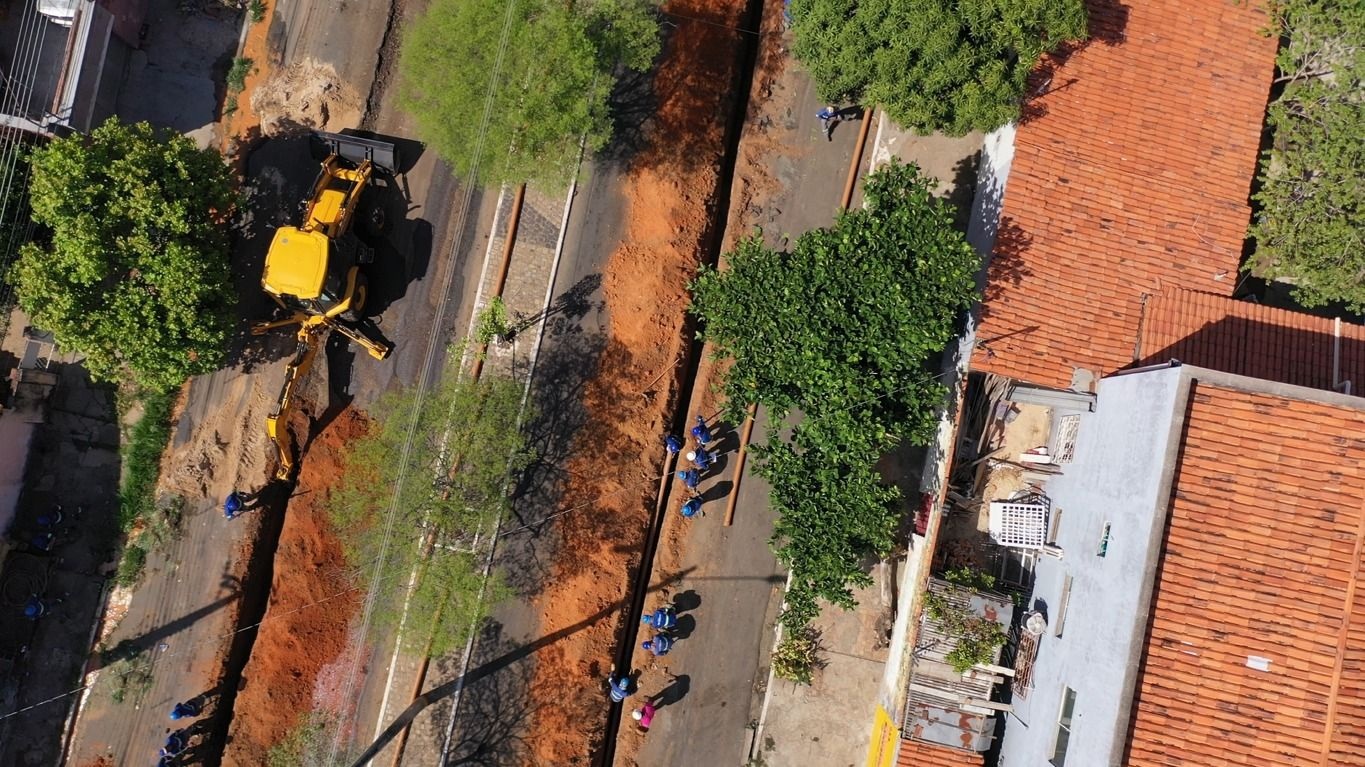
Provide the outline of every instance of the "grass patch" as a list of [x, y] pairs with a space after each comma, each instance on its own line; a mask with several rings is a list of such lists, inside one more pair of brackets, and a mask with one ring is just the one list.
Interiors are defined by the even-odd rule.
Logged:
[[117, 661], [105, 668], [101, 678], [106, 681], [105, 688], [113, 701], [121, 705], [130, 695], [135, 696], [140, 695], [150, 689], [153, 679], [150, 663], [144, 652], [132, 657]]
[[261, 0], [252, 0], [249, 7], [250, 17], [253, 23], [259, 23], [265, 20], [266, 8], [265, 3]]
[[129, 543], [124, 549], [118, 566], [115, 578], [116, 584], [121, 587], [130, 588], [136, 585], [144, 570], [148, 551], [138, 543]]
[[238, 101], [236, 95], [228, 95], [225, 100], [223, 111], [223, 115], [229, 115], [235, 113], [238, 108]]
[[226, 77], [226, 82], [229, 92], [238, 93], [244, 89], [247, 76], [253, 71], [253, 60], [245, 57], [237, 57], [233, 61]]
[[119, 522], [121, 530], [126, 533], [132, 531], [138, 522], [148, 517], [156, 509], [155, 490], [159, 475], [161, 457], [170, 436], [171, 409], [176, 395], [172, 392], [144, 392], [140, 397], [144, 412], [142, 417], [133, 428], [123, 452], [125, 469], [120, 496]]
[[321, 762], [327, 745], [327, 718], [325, 714], [315, 711], [306, 714], [292, 730], [282, 740], [271, 747], [267, 755], [267, 767], [307, 767]]

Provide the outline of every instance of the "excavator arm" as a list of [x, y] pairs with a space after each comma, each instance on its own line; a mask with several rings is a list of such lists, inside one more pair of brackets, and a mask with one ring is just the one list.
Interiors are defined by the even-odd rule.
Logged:
[[286, 375], [274, 410], [266, 419], [267, 434], [277, 447], [279, 461], [276, 478], [285, 481], [291, 480], [297, 461], [294, 437], [289, 428], [290, 417], [296, 406], [296, 389], [300, 381], [304, 379], [312, 367], [321, 343], [321, 335], [305, 328], [298, 335], [298, 343], [295, 353], [286, 370]]

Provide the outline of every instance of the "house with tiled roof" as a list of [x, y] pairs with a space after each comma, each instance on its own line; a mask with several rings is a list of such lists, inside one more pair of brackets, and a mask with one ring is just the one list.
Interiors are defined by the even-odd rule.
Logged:
[[971, 368], [1040, 386], [1089, 391], [1101, 377], [1133, 364], [1144, 296], [1181, 287], [1227, 297], [1233, 295], [1251, 214], [1248, 199], [1256, 164], [1278, 41], [1263, 32], [1269, 22], [1257, 4], [1223, 0], [1154, 0], [1130, 4], [1091, 0], [1092, 41], [1062, 61], [1048, 62], [1040, 73], [1044, 93], [1032, 101], [1011, 142], [986, 163], [996, 175], [984, 191], [999, 198], [982, 225], [991, 255]]
[[1200, 765], [1357, 765], [1365, 763], [1365, 534], [1365, 399], [1175, 364], [1120, 373], [1098, 383], [1095, 410], [1080, 422], [1073, 459], [1046, 480], [1048, 544], [1054, 551], [1036, 560], [1027, 621], [999, 752], [1005, 765]]
[[[999, 681], [988, 708], [999, 713], [996, 738], [958, 743], [915, 725], [914, 671], [923, 643], [910, 627], [894, 695], [881, 694], [886, 716], [900, 724], [899, 765], [1215, 765], [1365, 764], [1365, 720], [1356, 708], [1365, 688], [1364, 601], [1356, 599], [1365, 524], [1358, 438], [1365, 382], [1365, 327], [1234, 299], [1251, 212], [1249, 203], [1277, 46], [1260, 6], [1228, 0], [1164, 0], [1128, 5], [1090, 0], [1092, 41], [1039, 68], [1025, 119], [987, 138], [969, 240], [988, 257], [987, 280], [969, 345], [968, 382], [943, 454], [949, 457], [925, 540], [934, 572], [966, 566], [989, 573], [1024, 603], [1001, 660], [987, 668]], [[982, 712], [978, 698], [963, 698], [963, 723]]]

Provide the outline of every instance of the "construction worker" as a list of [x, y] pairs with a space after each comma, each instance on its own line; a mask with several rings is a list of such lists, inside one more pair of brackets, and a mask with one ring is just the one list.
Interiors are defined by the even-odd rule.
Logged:
[[702, 511], [702, 500], [700, 496], [694, 496], [684, 503], [681, 509], [681, 513], [684, 518], [692, 518]]
[[685, 470], [681, 470], [676, 473], [678, 478], [689, 491], [696, 492], [700, 481], [700, 475], [698, 471], [694, 469], [689, 469]]
[[664, 437], [664, 442], [667, 450], [670, 455], [675, 455], [681, 451], [683, 447], [682, 441], [676, 436], [672, 434], [669, 434]]
[[185, 751], [188, 745], [187, 739], [178, 731], [168, 735], [159, 755], [164, 758], [177, 756]]
[[226, 519], [230, 520], [245, 510], [245, 497], [234, 489], [225, 499], [223, 508]]
[[677, 625], [677, 619], [675, 607], [668, 605], [656, 609], [653, 613], [645, 613], [642, 617], [642, 622], [658, 630], [669, 630], [674, 629]]
[[715, 455], [700, 446], [697, 450], [690, 451], [686, 454], [686, 458], [695, 464], [698, 469], [704, 471], [712, 465], [715, 461]]
[[622, 703], [630, 694], [630, 687], [631, 681], [628, 675], [619, 675], [614, 672], [609, 676], [609, 693], [611, 700], [615, 703]]
[[820, 119], [822, 126], [822, 131], [828, 142], [832, 140], [832, 132], [839, 119], [839, 112], [833, 105], [827, 105], [818, 112], [816, 116]]
[[673, 642], [672, 638], [663, 633], [658, 633], [653, 638], [642, 643], [641, 648], [650, 652], [653, 656], [658, 657], [666, 655], [671, 649]]
[[171, 720], [178, 720], [188, 717], [197, 717], [201, 712], [201, 708], [198, 703], [189, 700], [188, 702], [176, 703], [172, 709], [170, 715]]
[[700, 447], [704, 448], [708, 444], [713, 441], [714, 437], [702, 416], [698, 415], [695, 420], [696, 422], [690, 431]]

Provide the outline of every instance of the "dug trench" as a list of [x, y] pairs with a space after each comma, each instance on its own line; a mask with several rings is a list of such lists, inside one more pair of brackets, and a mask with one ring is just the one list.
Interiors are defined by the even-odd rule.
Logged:
[[[632, 478], [658, 476], [662, 433], [679, 428], [699, 357], [686, 286], [701, 265], [716, 265], [722, 246], [738, 142], [755, 62], [754, 32], [763, 13], [763, 0], [672, 0], [661, 8], [667, 31], [663, 57], [653, 73], [654, 108], [640, 151], [628, 160], [622, 193], [628, 202], [623, 245], [608, 260], [604, 289], [610, 320], [609, 339], [580, 400], [590, 427], [580, 430], [567, 469], [562, 498], [596, 498], [592, 515], [567, 515], [556, 521], [557, 544], [551, 574], [533, 601], [539, 612], [539, 634], [566, 636], [538, 652], [529, 687], [530, 755], [522, 763], [568, 765], [631, 760], [634, 743], [625, 743], [617, 755], [616, 730], [621, 711], [609, 705], [602, 685], [610, 666], [631, 669], [639, 604], [658, 538], [659, 515], [669, 510], [668, 498], [655, 498], [653, 485], [630, 493]], [[629, 397], [661, 370], [670, 371], [657, 386], [662, 397]], [[606, 474], [597, 467], [605, 455], [614, 469]]]

